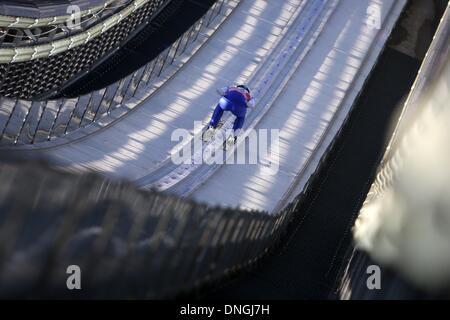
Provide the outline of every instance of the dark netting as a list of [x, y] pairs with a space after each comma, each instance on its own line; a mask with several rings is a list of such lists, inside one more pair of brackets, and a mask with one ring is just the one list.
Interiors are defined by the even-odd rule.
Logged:
[[50, 57], [26, 62], [14, 63], [6, 65], [0, 64], [0, 95], [14, 98], [31, 99], [42, 93], [57, 89], [65, 82], [83, 70], [88, 68], [111, 50], [119, 46], [131, 33], [134, 30], [157, 11], [166, 0], [154, 0], [149, 2], [121, 22], [104, 33], [86, 44], [66, 51], [60, 54]]

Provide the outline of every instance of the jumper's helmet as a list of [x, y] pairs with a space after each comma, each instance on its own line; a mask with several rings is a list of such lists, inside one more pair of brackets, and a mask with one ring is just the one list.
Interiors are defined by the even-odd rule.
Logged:
[[241, 88], [245, 90], [250, 94], [250, 89], [245, 85], [239, 85], [236, 87]]

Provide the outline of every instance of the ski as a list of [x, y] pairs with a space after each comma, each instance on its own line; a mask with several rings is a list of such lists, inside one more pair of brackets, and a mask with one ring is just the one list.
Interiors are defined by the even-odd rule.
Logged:
[[202, 138], [203, 142], [210, 142], [216, 133], [217, 131], [221, 129], [224, 123], [224, 121], [220, 121], [217, 127], [215, 128], [209, 127], [211, 128], [206, 127], [203, 132], [202, 134]]

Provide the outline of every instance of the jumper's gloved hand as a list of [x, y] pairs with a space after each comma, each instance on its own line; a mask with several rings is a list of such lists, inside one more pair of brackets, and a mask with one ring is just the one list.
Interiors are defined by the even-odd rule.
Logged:
[[254, 108], [255, 106], [255, 101], [253, 97], [248, 101], [247, 102], [247, 107], [250, 108]]

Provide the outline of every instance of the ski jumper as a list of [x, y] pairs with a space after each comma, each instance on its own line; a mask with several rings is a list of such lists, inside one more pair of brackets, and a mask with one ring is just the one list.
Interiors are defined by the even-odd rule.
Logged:
[[246, 113], [248, 105], [252, 105], [253, 99], [250, 94], [246, 91], [240, 88], [234, 87], [229, 87], [222, 91], [223, 95], [215, 109], [211, 119], [210, 124], [212, 127], [216, 127], [219, 123], [224, 111], [229, 111], [237, 117], [234, 122], [233, 129], [235, 132], [243, 127]]

